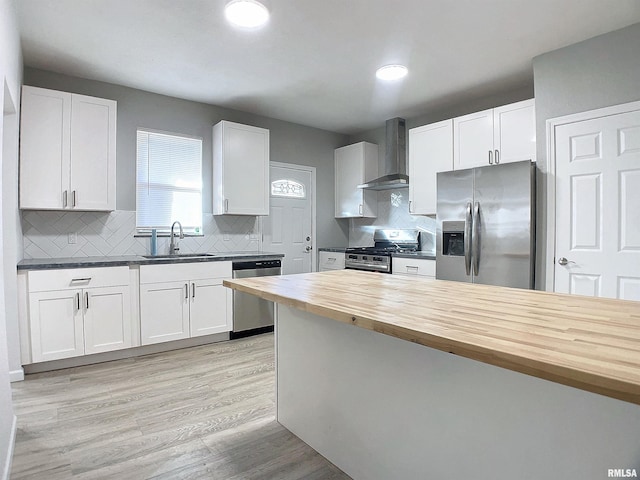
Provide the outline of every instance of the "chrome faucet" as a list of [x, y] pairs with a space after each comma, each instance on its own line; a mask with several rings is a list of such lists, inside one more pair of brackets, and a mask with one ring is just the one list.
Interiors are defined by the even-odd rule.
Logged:
[[184, 238], [183, 228], [180, 222], [178, 221], [174, 221], [171, 227], [170, 237], [171, 237], [170, 241], [169, 254], [175, 254], [179, 251], [179, 247], [178, 247], [176, 242], [175, 241], [174, 232], [174, 228], [177, 223], [179, 227], [179, 238], [182, 239]]

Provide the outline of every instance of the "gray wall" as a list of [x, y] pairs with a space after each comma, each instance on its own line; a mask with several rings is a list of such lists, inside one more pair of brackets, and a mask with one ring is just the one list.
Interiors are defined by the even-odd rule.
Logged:
[[118, 101], [117, 154], [117, 210], [135, 210], [135, 168], [136, 128], [143, 127], [203, 137], [203, 175], [204, 181], [203, 212], [212, 212], [212, 188], [210, 180], [212, 173], [212, 126], [222, 119], [270, 129], [270, 159], [275, 161], [316, 167], [317, 179], [317, 247], [346, 246], [348, 242], [348, 225], [336, 221], [334, 217], [334, 169], [333, 150], [348, 143], [348, 136], [211, 105], [183, 100], [125, 87], [73, 77], [31, 68], [24, 68], [24, 84], [111, 99]]
[[544, 54], [533, 59], [536, 113], [538, 185], [537, 288], [544, 289], [546, 249], [546, 196], [547, 192], [546, 123], [548, 119], [623, 103], [640, 100], [640, 23]]

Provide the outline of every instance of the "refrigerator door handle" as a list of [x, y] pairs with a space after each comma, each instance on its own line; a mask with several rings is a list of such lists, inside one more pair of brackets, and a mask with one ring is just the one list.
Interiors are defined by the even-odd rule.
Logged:
[[466, 207], [465, 214], [464, 237], [464, 251], [466, 274], [468, 277], [471, 273], [472, 247], [471, 237], [472, 239], [472, 206], [471, 202], [468, 202]]
[[476, 202], [474, 207], [472, 221], [473, 225], [472, 242], [473, 268], [473, 272], [474, 276], [477, 276], [479, 271], [480, 253], [480, 206], [479, 202]]

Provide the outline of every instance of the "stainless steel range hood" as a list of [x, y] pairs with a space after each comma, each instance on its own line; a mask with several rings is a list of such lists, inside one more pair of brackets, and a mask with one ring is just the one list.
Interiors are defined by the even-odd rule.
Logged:
[[358, 188], [373, 190], [385, 190], [403, 188], [409, 187], [409, 178], [406, 172], [406, 134], [405, 119], [399, 118], [395, 118], [386, 121], [386, 152], [384, 162], [385, 175], [358, 186]]

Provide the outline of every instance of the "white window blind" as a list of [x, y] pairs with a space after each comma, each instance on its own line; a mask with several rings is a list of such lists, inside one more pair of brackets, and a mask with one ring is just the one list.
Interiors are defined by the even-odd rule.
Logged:
[[173, 221], [180, 221], [186, 233], [202, 234], [202, 139], [138, 129], [137, 134], [137, 158], [136, 219], [138, 233], [145, 233], [155, 228], [160, 232], [168, 232]]

